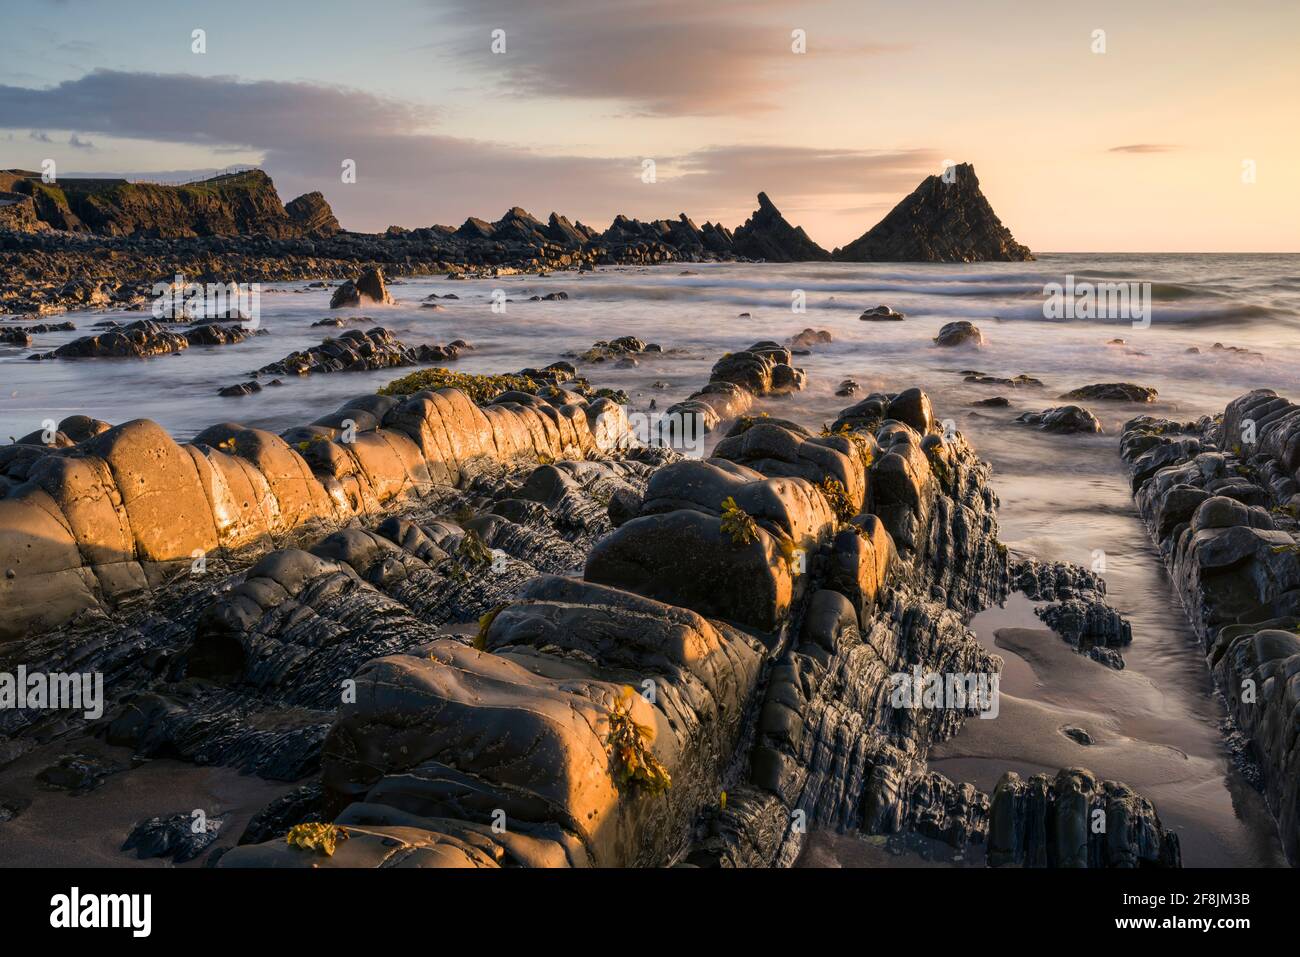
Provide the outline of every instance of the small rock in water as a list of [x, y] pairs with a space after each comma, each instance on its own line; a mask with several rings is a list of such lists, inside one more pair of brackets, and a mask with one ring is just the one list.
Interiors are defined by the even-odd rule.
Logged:
[[804, 330], [788, 339], [787, 344], [793, 349], [811, 349], [813, 346], [832, 342], [832, 334], [827, 330], [815, 330], [811, 328], [805, 328]]
[[1060, 396], [1062, 399], [1148, 403], [1156, 400], [1158, 393], [1156, 389], [1128, 383], [1101, 383], [1087, 385], [1073, 390]]
[[1016, 423], [1035, 426], [1043, 431], [1067, 434], [1072, 433], [1102, 433], [1102, 427], [1096, 416], [1087, 409], [1074, 405], [1049, 408], [1040, 412], [1027, 412], [1015, 419]]
[[950, 347], [965, 345], [982, 346], [984, 341], [981, 331], [972, 323], [965, 319], [945, 324], [933, 340], [936, 345]]
[[1006, 397], [1000, 396], [997, 396], [975, 401], [972, 405], [983, 407], [1008, 407], [1011, 403]]
[[1061, 729], [1062, 734], [1082, 745], [1092, 745], [1092, 739], [1088, 732], [1084, 729], [1072, 726], [1066, 726]]
[[880, 305], [866, 310], [858, 317], [862, 321], [901, 321], [905, 318], [904, 314], [896, 311], [885, 305]]

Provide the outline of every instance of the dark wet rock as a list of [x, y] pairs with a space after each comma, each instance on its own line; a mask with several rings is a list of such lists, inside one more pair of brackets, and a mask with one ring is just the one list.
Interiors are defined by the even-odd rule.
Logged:
[[983, 345], [984, 341], [981, 331], [972, 323], [966, 320], [958, 320], [944, 325], [933, 340], [936, 345], [948, 347], [967, 345], [979, 346]]
[[1126, 383], [1106, 383], [1083, 386], [1059, 396], [1063, 399], [1141, 403], [1154, 402], [1158, 395], [1157, 389]]
[[254, 329], [240, 325], [221, 325], [213, 323], [205, 323], [183, 333], [189, 346], [206, 346], [225, 345], [239, 343], [252, 336], [266, 334], [266, 330]]
[[77, 753], [61, 756], [55, 763], [38, 772], [36, 778], [42, 784], [50, 788], [69, 791], [75, 794], [83, 794], [100, 786], [106, 777], [122, 772], [126, 769], [116, 762], [97, 755]]
[[1101, 422], [1089, 411], [1079, 406], [1069, 405], [1049, 409], [1039, 412], [1027, 412], [1018, 417], [1015, 421], [1020, 424], [1035, 426], [1042, 431], [1060, 433], [1102, 433]]
[[759, 207], [744, 224], [736, 229], [732, 237], [732, 250], [738, 256], [771, 262], [830, 261], [831, 255], [811, 240], [801, 227], [790, 226], [765, 193], [760, 192], [757, 196]]
[[1087, 746], [1091, 745], [1093, 742], [1091, 735], [1084, 729], [1072, 726], [1068, 726], [1061, 729], [1062, 734], [1079, 744]]
[[581, 353], [566, 353], [568, 357], [584, 363], [598, 363], [612, 361], [634, 360], [634, 357], [649, 354], [657, 356], [664, 355], [665, 351], [660, 345], [646, 342], [634, 336], [625, 336], [610, 340], [598, 340], [587, 350]]
[[1113, 648], [1096, 645], [1087, 649], [1087, 657], [1107, 667], [1117, 670], [1124, 670], [1125, 663], [1120, 652]]
[[1087, 651], [1094, 646], [1115, 647], [1129, 644], [1132, 640], [1131, 625], [1099, 596], [1085, 595], [1081, 597], [1070, 597], [1036, 610], [1036, 614], [1054, 631], [1073, 645]]
[[220, 388], [217, 394], [222, 397], [239, 397], [258, 393], [262, 391], [262, 387], [259, 382], [254, 380]]
[[1181, 423], [1142, 415], [1127, 422], [1119, 447], [1132, 472], [1135, 502], [1155, 540], [1206, 653], [1235, 725], [1261, 769], [1264, 794], [1278, 819], [1284, 851], [1292, 863], [1300, 863], [1300, 751], [1289, 729], [1300, 702], [1295, 675], [1300, 652], [1295, 633], [1300, 623], [1300, 546], [1297, 525], [1300, 501], [1300, 408], [1270, 390], [1255, 390], [1232, 401], [1221, 417]]
[[835, 393], [837, 397], [850, 397], [856, 394], [860, 389], [859, 383], [851, 379], [842, 380]]
[[880, 305], [864, 310], [859, 319], [863, 321], [902, 321], [906, 317], [901, 313], [896, 311], [885, 305]]
[[1105, 582], [1098, 574], [1074, 563], [1042, 562], [1031, 558], [1014, 561], [1011, 566], [1011, 589], [1023, 593], [1033, 601], [1047, 603], [1035, 608], [1035, 613], [1050, 628], [1079, 652], [1111, 667], [1123, 669], [1123, 661], [1116, 649], [1132, 642], [1131, 624], [1107, 603]]
[[283, 838], [293, 826], [302, 823], [327, 823], [329, 818], [323, 807], [324, 795], [323, 788], [317, 780], [299, 787], [275, 800], [252, 816], [237, 844], [254, 844]]
[[1014, 772], [1005, 773], [994, 790], [991, 801], [987, 841], [989, 866], [1096, 868], [1181, 867], [1181, 853], [1177, 834], [1164, 828], [1153, 804], [1123, 783], [1099, 780], [1092, 772], [1081, 768], [1062, 769], [1055, 777], [1037, 773], [1026, 780]]
[[940, 175], [929, 176], [878, 223], [858, 239], [833, 253], [834, 260], [857, 262], [885, 261], [939, 262], [1028, 261], [1034, 258], [1029, 249], [1018, 243], [996, 215], [981, 190], [973, 166], [961, 163], [947, 172], [948, 182]]
[[297, 376], [344, 371], [368, 371], [450, 361], [458, 358], [464, 344], [407, 346], [386, 329], [378, 326], [367, 330], [348, 330], [337, 337], [324, 339], [320, 345], [292, 353], [285, 358], [256, 370], [258, 376]]
[[178, 864], [192, 860], [204, 853], [218, 835], [223, 823], [223, 817], [185, 813], [179, 813], [168, 816], [150, 818], [136, 825], [122, 846], [122, 851], [134, 851], [137, 859], [167, 858]]
[[331, 298], [330, 308], [358, 307], [364, 305], [385, 305], [393, 303], [392, 296], [388, 293], [383, 272], [380, 268], [372, 268], [365, 271], [356, 279], [345, 282], [336, 289]]
[[1000, 396], [996, 396], [974, 401], [972, 405], [979, 407], [990, 407], [1003, 408], [1011, 406], [1010, 400], [1005, 397]]
[[28, 358], [109, 358], [140, 357], [169, 354], [188, 348], [190, 343], [187, 335], [175, 332], [152, 320], [140, 320], [117, 329], [96, 335], [82, 337], [61, 346], [50, 353], [35, 355]]
[[965, 382], [975, 384], [1015, 388], [1042, 388], [1044, 384], [1039, 379], [1023, 374], [1010, 378], [993, 376], [982, 372], [971, 370], [967, 370], [962, 373]]

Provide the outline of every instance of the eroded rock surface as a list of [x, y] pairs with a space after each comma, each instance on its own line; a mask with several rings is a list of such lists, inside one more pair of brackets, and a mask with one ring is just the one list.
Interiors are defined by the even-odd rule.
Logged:
[[1181, 423], [1142, 415], [1126, 423], [1119, 447], [1131, 471], [1135, 500], [1167, 566], [1204, 648], [1237, 730], [1249, 739], [1251, 752], [1261, 767], [1265, 796], [1279, 823], [1284, 850], [1293, 864], [1300, 863], [1300, 748], [1295, 735], [1295, 717], [1300, 710], [1300, 531], [1300, 408], [1270, 390], [1256, 390], [1231, 401], [1222, 416]]

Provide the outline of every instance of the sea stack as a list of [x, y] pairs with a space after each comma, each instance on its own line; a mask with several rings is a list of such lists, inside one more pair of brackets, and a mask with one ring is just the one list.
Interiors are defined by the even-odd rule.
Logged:
[[765, 193], [761, 192], [757, 196], [759, 207], [744, 224], [735, 230], [732, 242], [733, 252], [739, 256], [772, 262], [829, 261], [832, 255], [811, 240], [801, 227], [792, 226], [782, 215]]
[[1017, 242], [995, 213], [981, 190], [973, 166], [963, 163], [953, 167], [943, 175], [931, 175], [913, 192], [899, 203], [876, 225], [855, 241], [833, 252], [832, 257], [835, 261], [858, 262], [882, 261], [913, 262], [1029, 261], [1035, 258], [1027, 247]]

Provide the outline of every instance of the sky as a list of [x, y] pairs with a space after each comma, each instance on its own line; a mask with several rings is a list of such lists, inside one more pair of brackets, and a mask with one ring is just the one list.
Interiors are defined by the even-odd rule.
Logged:
[[[284, 200], [319, 189], [346, 228], [367, 231], [498, 218], [513, 205], [544, 218], [553, 210], [603, 230], [616, 214], [741, 224], [763, 189], [788, 218], [829, 250], [860, 236], [924, 178], [952, 162], [973, 162], [989, 202], [1018, 240], [1038, 251], [1300, 251], [1300, 0], [928, 0], [924, 4], [890, 0], [406, 0], [222, 1], [5, 0], [0, 82], [0, 168], [35, 168], [52, 158], [60, 175], [92, 173], [174, 181], [241, 164], [266, 168]], [[355, 164], [355, 182], [343, 182], [348, 160]]]

